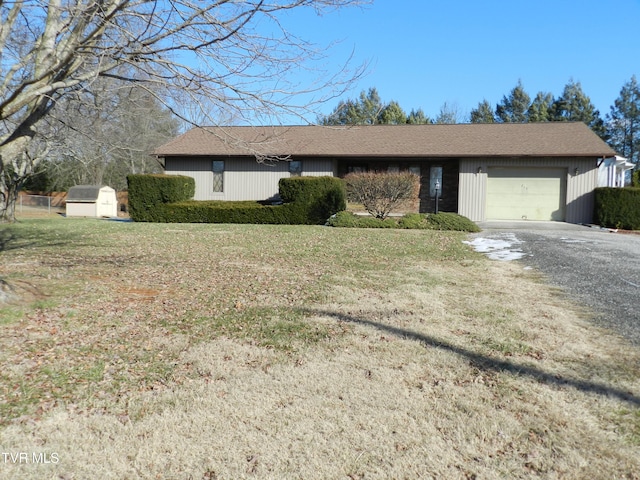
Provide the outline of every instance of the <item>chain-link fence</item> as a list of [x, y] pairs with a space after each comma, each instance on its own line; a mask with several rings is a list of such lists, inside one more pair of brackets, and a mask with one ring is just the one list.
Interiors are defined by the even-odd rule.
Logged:
[[48, 213], [48, 214], [60, 212], [64, 210], [64, 199], [59, 197], [46, 196], [42, 195], [36, 195], [20, 194], [18, 200], [16, 207], [16, 212], [21, 214], [33, 212]]

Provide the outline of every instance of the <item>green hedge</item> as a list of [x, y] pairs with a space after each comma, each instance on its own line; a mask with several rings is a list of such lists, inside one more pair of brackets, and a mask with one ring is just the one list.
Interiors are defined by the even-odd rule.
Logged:
[[327, 223], [330, 226], [338, 227], [361, 228], [388, 228], [411, 229], [448, 230], [470, 232], [479, 232], [480, 228], [476, 224], [465, 217], [454, 213], [443, 212], [436, 214], [421, 214], [415, 213], [407, 214], [402, 217], [388, 217], [384, 220], [368, 216], [360, 216], [346, 211], [342, 211], [331, 217]]
[[184, 201], [193, 198], [195, 191], [195, 181], [192, 177], [175, 175], [147, 174], [132, 174], [127, 176], [128, 192], [129, 214], [134, 221], [144, 221], [148, 222], [161, 221], [158, 215], [157, 206], [169, 203]]
[[602, 187], [595, 189], [595, 199], [594, 220], [600, 225], [605, 227], [635, 230], [640, 230], [640, 188], [622, 188]]
[[242, 223], [265, 224], [287, 224], [292, 212], [292, 205], [263, 205], [255, 201], [237, 202], [213, 201], [186, 201], [159, 205], [156, 207], [158, 222], [171, 223]]
[[[279, 205], [265, 205], [259, 202], [249, 201], [238, 202], [224, 201], [186, 201], [185, 197], [178, 200], [166, 201], [164, 199], [175, 198], [175, 193], [161, 194], [154, 192], [150, 185], [161, 189], [161, 184], [134, 178], [130, 182], [130, 200], [132, 195], [131, 188], [134, 188], [134, 197], [138, 196], [147, 199], [132, 215], [133, 220], [167, 223], [247, 223], [264, 224], [323, 224], [332, 215], [346, 208], [346, 194], [343, 180], [333, 177], [295, 177], [281, 179], [279, 183], [280, 195], [285, 204]], [[141, 194], [136, 191], [143, 188], [152, 192]], [[163, 178], [172, 176], [155, 176]]]
[[335, 177], [324, 176], [322, 177], [293, 177], [280, 179], [279, 184], [280, 197], [285, 204], [293, 204], [297, 206], [293, 213], [295, 222], [290, 223], [323, 224], [333, 214], [346, 209], [346, 188], [343, 180]]

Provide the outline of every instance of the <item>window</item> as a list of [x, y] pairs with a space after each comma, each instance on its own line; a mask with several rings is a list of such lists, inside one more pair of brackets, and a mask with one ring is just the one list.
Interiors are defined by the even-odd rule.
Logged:
[[302, 162], [293, 160], [289, 162], [289, 172], [291, 176], [301, 176], [302, 172]]
[[213, 180], [213, 192], [223, 192], [224, 182], [224, 172], [225, 166], [223, 160], [215, 160], [212, 162]]
[[430, 172], [429, 193], [430, 197], [435, 198], [436, 196], [436, 187], [438, 187], [438, 197], [442, 197], [442, 190], [443, 186], [442, 181], [442, 166], [433, 166], [430, 168]]
[[421, 176], [421, 169], [420, 165], [410, 165], [409, 168], [409, 172], [413, 173], [419, 176]]
[[398, 173], [400, 172], [400, 168], [398, 164], [389, 164], [387, 170], [390, 173]]

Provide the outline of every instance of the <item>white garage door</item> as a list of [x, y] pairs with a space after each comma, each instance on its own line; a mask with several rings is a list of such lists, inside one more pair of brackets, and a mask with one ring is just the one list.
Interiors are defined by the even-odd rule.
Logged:
[[566, 201], [566, 169], [542, 168], [505, 168], [495, 167], [488, 170], [488, 176], [486, 206], [486, 218], [500, 220], [547, 220], [564, 221]]

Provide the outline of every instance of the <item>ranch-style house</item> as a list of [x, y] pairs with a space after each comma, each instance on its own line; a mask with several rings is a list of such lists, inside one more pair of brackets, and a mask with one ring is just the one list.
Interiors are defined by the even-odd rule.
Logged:
[[607, 159], [615, 157], [615, 152], [583, 123], [553, 122], [551, 123], [424, 125], [224, 127], [193, 128], [153, 152], [162, 159], [166, 173], [192, 176], [196, 182], [195, 200], [264, 200], [277, 198], [279, 178], [293, 176], [343, 176], [350, 172], [365, 171], [411, 171], [421, 176], [419, 211], [432, 212], [438, 184], [440, 210], [460, 213], [474, 221], [497, 220], [551, 220], [575, 223], [590, 223], [593, 215], [593, 191], [598, 183], [598, 168]]

